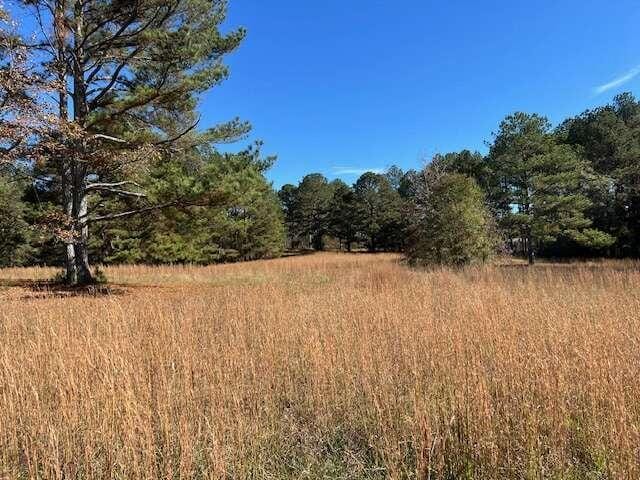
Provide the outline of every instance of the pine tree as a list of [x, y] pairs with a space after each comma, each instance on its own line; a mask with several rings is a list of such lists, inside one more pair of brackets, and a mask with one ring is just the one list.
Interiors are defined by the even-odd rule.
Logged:
[[26, 220], [26, 206], [21, 198], [23, 191], [20, 185], [14, 182], [10, 182], [4, 177], [0, 175], [0, 267], [21, 265], [26, 264], [34, 252], [30, 244], [31, 234], [29, 227]]
[[401, 222], [401, 201], [399, 193], [394, 189], [388, 179], [382, 174], [367, 172], [360, 177], [354, 186], [355, 197], [359, 219], [357, 223], [359, 228], [359, 234], [365, 239], [369, 250], [373, 252], [379, 249], [393, 250], [398, 248], [401, 242], [402, 231]]
[[298, 230], [297, 234], [303, 238], [309, 238], [309, 246], [317, 250], [324, 250], [324, 237], [329, 231], [329, 227], [331, 202], [333, 195], [332, 187], [324, 176], [318, 173], [314, 173], [305, 176], [296, 189], [294, 202], [295, 208], [293, 216], [296, 220]]
[[263, 175], [274, 159], [260, 157], [259, 148], [250, 148], [237, 154], [222, 154], [212, 151], [188, 158], [175, 158], [170, 162], [160, 162], [152, 172], [147, 182], [156, 202], [161, 203], [177, 194], [204, 191], [217, 199], [209, 204], [184, 208], [176, 206], [148, 213], [145, 218], [133, 217], [103, 224], [96, 232], [95, 256], [105, 262], [188, 263], [206, 264], [215, 262], [275, 257], [281, 254], [284, 246], [284, 228], [281, 208], [274, 191]]
[[640, 162], [640, 103], [630, 92], [616, 96], [612, 104], [590, 110], [563, 122], [556, 131], [560, 141], [579, 148], [601, 180], [600, 185], [588, 192], [591, 203], [589, 214], [594, 222], [594, 226], [611, 234], [616, 237], [614, 251], [618, 256], [627, 255], [640, 256]]
[[330, 207], [330, 232], [334, 237], [338, 239], [340, 247], [344, 247], [350, 252], [357, 239], [358, 225], [360, 218], [358, 214], [355, 194], [352, 188], [339, 179], [333, 182], [333, 196]]
[[[48, 178], [55, 177], [67, 233], [65, 237], [67, 282], [74, 284], [84, 284], [93, 281], [89, 265], [89, 227], [100, 222], [116, 220], [172, 205], [207, 202], [208, 198], [176, 197], [162, 204], [152, 203], [136, 181], [136, 172], [145, 168], [149, 161], [172, 157], [176, 152], [207, 143], [227, 141], [241, 137], [248, 131], [248, 125], [235, 120], [197, 134], [198, 119], [194, 112], [199, 94], [220, 83], [228, 74], [222, 58], [239, 45], [246, 33], [241, 28], [223, 36], [218, 28], [225, 18], [226, 0], [136, 0], [125, 2], [118, 0], [24, 0], [14, 2], [31, 10], [40, 20], [42, 31], [39, 39], [22, 39], [19, 47], [29, 54], [33, 69], [57, 96], [55, 104], [45, 106], [57, 117], [52, 133], [40, 139], [38, 145], [23, 157], [39, 163], [39, 172]], [[130, 209], [96, 214], [94, 208], [104, 197], [120, 197], [135, 201]], [[40, 93], [29, 96], [32, 102], [42, 103], [45, 96]]]
[[507, 117], [501, 124], [489, 154], [489, 161], [500, 188], [493, 192], [493, 201], [497, 207], [501, 225], [511, 237], [517, 237], [523, 244], [530, 264], [534, 264], [536, 251], [542, 246], [563, 237], [584, 245], [588, 245], [598, 248], [610, 245], [613, 239], [605, 233], [590, 227], [592, 222], [585, 214], [591, 203], [585, 193], [596, 179], [587, 161], [570, 146], [556, 144], [556, 138], [551, 134], [549, 121], [542, 116], [517, 113]]
[[490, 165], [482, 154], [478, 152], [472, 152], [468, 150], [464, 150], [457, 152], [447, 153], [443, 155], [437, 154], [433, 157], [432, 163], [437, 163], [445, 171], [451, 173], [459, 173], [474, 179], [478, 185], [486, 191], [490, 188], [492, 178]]
[[297, 192], [297, 186], [290, 184], [286, 184], [281, 187], [277, 194], [283, 211], [287, 240], [287, 248], [299, 248], [302, 241], [300, 237], [300, 219], [298, 213], [296, 196]]

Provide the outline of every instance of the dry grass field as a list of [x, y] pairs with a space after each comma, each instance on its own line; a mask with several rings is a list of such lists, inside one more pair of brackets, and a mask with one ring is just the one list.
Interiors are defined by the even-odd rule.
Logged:
[[0, 478], [119, 479], [208, 478], [231, 479], [405, 478], [438, 479], [640, 479], [640, 265], [627, 261], [527, 267], [511, 264], [455, 271], [412, 271], [392, 255], [345, 255], [327, 253], [269, 261], [208, 267], [117, 267], [105, 269], [113, 286], [90, 295], [48, 290], [45, 285], [26, 281], [53, 277], [53, 269], [0, 270]]

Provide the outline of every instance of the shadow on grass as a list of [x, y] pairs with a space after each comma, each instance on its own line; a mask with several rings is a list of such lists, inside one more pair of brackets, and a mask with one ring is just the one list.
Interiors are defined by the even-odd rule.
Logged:
[[313, 255], [311, 254], [317, 253], [317, 251], [312, 249], [288, 249], [290, 250], [285, 250], [282, 254], [280, 258], [296, 257], [300, 256]]
[[624, 264], [608, 263], [582, 263], [578, 262], [570, 263], [544, 263], [540, 262], [533, 265], [529, 265], [525, 263], [519, 264], [495, 264], [497, 268], [515, 271], [529, 272], [542, 271], [549, 271], [566, 272], [578, 269], [583, 270], [587, 270], [595, 272], [606, 271], [606, 270], [624, 272], [631, 272], [639, 270], [640, 265], [635, 263]]
[[0, 279], [0, 288], [20, 288], [31, 293], [19, 297], [24, 300], [35, 299], [68, 298], [77, 297], [101, 297], [119, 295], [124, 295], [127, 290], [120, 285], [98, 284], [83, 286], [71, 286], [61, 283], [49, 280], [13, 279], [15, 280]]

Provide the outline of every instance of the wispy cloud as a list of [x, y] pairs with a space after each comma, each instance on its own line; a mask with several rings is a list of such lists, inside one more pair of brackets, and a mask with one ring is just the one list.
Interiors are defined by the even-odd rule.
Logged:
[[332, 173], [335, 175], [361, 175], [368, 172], [379, 173], [383, 173], [385, 170], [385, 168], [378, 168], [380, 167], [372, 168], [348, 167], [332, 167]]
[[595, 94], [599, 95], [624, 84], [630, 81], [640, 74], [640, 65], [639, 65], [624, 74], [605, 84], [598, 86], [593, 89]]

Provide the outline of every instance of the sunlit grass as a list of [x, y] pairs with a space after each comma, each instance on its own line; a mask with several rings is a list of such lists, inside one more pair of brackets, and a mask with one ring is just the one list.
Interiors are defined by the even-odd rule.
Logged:
[[592, 262], [568, 265], [544, 264], [531, 269], [514, 263], [456, 271], [407, 269], [395, 255], [322, 254], [269, 261], [204, 267], [107, 267], [109, 281], [122, 287], [108, 294], [57, 297], [54, 292], [36, 293], [22, 280], [52, 278], [55, 269], [0, 270], [0, 430], [0, 478], [325, 478], [537, 479], [636, 478], [640, 475], [640, 378], [640, 271], [634, 262]]

